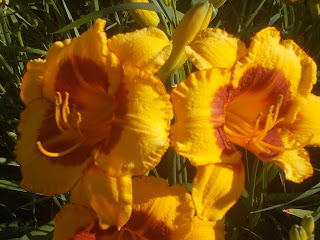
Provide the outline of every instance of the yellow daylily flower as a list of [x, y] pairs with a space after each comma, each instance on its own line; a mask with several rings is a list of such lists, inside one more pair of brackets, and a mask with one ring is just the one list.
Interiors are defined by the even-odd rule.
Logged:
[[172, 92], [171, 97], [177, 119], [177, 123], [171, 128], [171, 137], [172, 143], [178, 153], [190, 159], [191, 163], [196, 166], [209, 164], [226, 163], [234, 164], [239, 162], [240, 153], [235, 147], [235, 144], [248, 149], [262, 160], [279, 166], [284, 170], [286, 179], [298, 183], [311, 176], [313, 172], [308, 152], [303, 148], [308, 145], [315, 146], [320, 146], [319, 108], [320, 104], [320, 98], [311, 94], [311, 90], [316, 81], [316, 64], [302, 49], [291, 40], [285, 40], [280, 44], [280, 34], [275, 28], [269, 27], [262, 30], [255, 35], [248, 50], [240, 40], [218, 29], [207, 29], [198, 34], [194, 41], [190, 43], [186, 50], [186, 54], [200, 71], [193, 73]]
[[[128, 10], [129, 13], [132, 18], [142, 27], [157, 27], [160, 21], [160, 20], [156, 12], [148, 10], [136, 9], [134, 10]], [[147, 0], [124, 0], [124, 3], [149, 3], [149, 1]]]
[[[87, 195], [83, 194], [85, 192], [77, 188], [75, 192], [71, 192], [70, 204], [64, 205], [62, 209], [55, 217], [55, 230], [53, 240], [62, 239], [102, 239], [106, 240], [113, 239], [147, 239], [151, 240], [174, 239], [178, 240], [191, 239], [195, 240], [200, 238], [188, 238], [193, 226], [195, 212], [191, 196], [184, 187], [180, 185], [176, 185], [169, 187], [163, 178], [144, 177], [139, 177], [133, 178], [133, 197], [132, 214], [129, 220], [123, 227], [118, 229], [114, 225], [104, 229], [99, 228], [97, 212], [93, 211], [88, 203]], [[223, 233], [223, 225], [220, 223], [207, 223], [208, 227], [198, 222], [197, 223], [202, 229], [212, 233], [215, 226], [219, 230], [219, 234]], [[113, 209], [100, 209], [107, 213]]]
[[[19, 123], [18, 129], [21, 134], [15, 149], [16, 159], [21, 165], [23, 179], [21, 183], [22, 187], [31, 191], [50, 195], [69, 191], [81, 177], [86, 169], [98, 166], [104, 171], [106, 176], [116, 178], [111, 186], [122, 186], [123, 192], [119, 193], [127, 204], [131, 199], [124, 194], [131, 191], [131, 176], [143, 174], [153, 168], [160, 160], [169, 145], [168, 133], [172, 114], [172, 107], [165, 89], [162, 83], [154, 74], [163, 64], [171, 52], [171, 43], [160, 29], [148, 28], [129, 33], [116, 35], [108, 39], [104, 30], [105, 20], [97, 20], [92, 28], [78, 38], [55, 43], [48, 52], [45, 60], [39, 59], [29, 62], [21, 85], [21, 97], [26, 106]], [[92, 204], [97, 208], [97, 204]]]

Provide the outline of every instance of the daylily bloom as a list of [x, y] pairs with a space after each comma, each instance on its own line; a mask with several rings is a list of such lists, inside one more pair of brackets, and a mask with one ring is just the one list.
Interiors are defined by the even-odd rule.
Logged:
[[[130, 15], [140, 26], [145, 27], [157, 27], [160, 21], [160, 20], [156, 12], [148, 10], [138, 9], [134, 9], [136, 10], [128, 10], [128, 11]], [[149, 3], [149, 1], [147, 0], [124, 0], [124, 3]]]
[[97, 217], [88, 204], [88, 200], [82, 190], [83, 185], [78, 185], [71, 193], [70, 204], [64, 205], [62, 209], [55, 217], [55, 230], [53, 239], [105, 239], [143, 239], [156, 240], [171, 239], [182, 240], [187, 239], [191, 240], [206, 239], [224, 239], [224, 225], [220, 222], [215, 222], [203, 221], [196, 217], [194, 207], [191, 196], [184, 187], [180, 185], [176, 185], [169, 187], [164, 179], [153, 177], [138, 177], [133, 179], [133, 211], [130, 219], [123, 227], [118, 229], [113, 226], [103, 229], [99, 228]]
[[[107, 177], [114, 177], [115, 185], [121, 185], [130, 196], [131, 188], [131, 176], [144, 174], [155, 166], [159, 161], [169, 145], [168, 133], [172, 114], [172, 107], [165, 89], [161, 81], [153, 75], [164, 63], [171, 51], [171, 45], [166, 36], [161, 30], [154, 28], [148, 28], [129, 33], [116, 35], [108, 40], [104, 30], [105, 20], [97, 20], [92, 28], [78, 38], [55, 43], [49, 51], [45, 60], [39, 59], [29, 62], [27, 66], [28, 70], [23, 79], [21, 89], [21, 97], [27, 108], [22, 113], [18, 129], [21, 135], [16, 146], [15, 153], [18, 161], [21, 165], [23, 179], [21, 183], [23, 188], [48, 195], [67, 192], [74, 186], [88, 167], [97, 166], [102, 169]], [[130, 197], [125, 198], [130, 202]]]
[[248, 149], [265, 162], [276, 164], [284, 170], [286, 179], [298, 183], [311, 176], [313, 172], [308, 152], [303, 148], [308, 145], [319, 146], [320, 142], [319, 114], [320, 98], [310, 93], [316, 81], [316, 64], [300, 47], [291, 40], [285, 40], [280, 44], [280, 34], [275, 28], [269, 27], [262, 30], [255, 35], [248, 50], [240, 40], [219, 29], [207, 29], [199, 33], [186, 49], [187, 56], [200, 71], [193, 73], [173, 91], [171, 97], [177, 119], [177, 123], [172, 127], [171, 134], [172, 143], [178, 153], [190, 159], [192, 164], [198, 166], [209, 164], [226, 163], [234, 164], [239, 162], [240, 154], [235, 145]]

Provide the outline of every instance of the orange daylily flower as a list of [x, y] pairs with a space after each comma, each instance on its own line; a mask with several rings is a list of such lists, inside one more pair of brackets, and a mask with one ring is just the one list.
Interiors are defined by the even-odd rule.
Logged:
[[[161, 30], [154, 28], [148, 28], [129, 33], [116, 35], [108, 39], [104, 30], [105, 20], [97, 20], [92, 28], [78, 38], [55, 43], [49, 51], [45, 60], [39, 59], [29, 62], [27, 66], [28, 70], [23, 79], [21, 89], [21, 97], [27, 108], [22, 113], [18, 129], [21, 135], [15, 149], [16, 159], [21, 165], [23, 179], [21, 184], [25, 189], [45, 194], [54, 194], [67, 192], [74, 186], [88, 167], [97, 166], [101, 168], [106, 176], [116, 178], [114, 185], [120, 185], [130, 193], [131, 185], [131, 176], [143, 174], [153, 168], [160, 160], [169, 145], [168, 133], [172, 114], [172, 107], [167, 93], [162, 83], [154, 74], [164, 63], [170, 54], [172, 46], [170, 42]], [[130, 202], [130, 197], [125, 198]]]
[[284, 170], [286, 179], [298, 183], [311, 176], [313, 172], [308, 152], [303, 148], [308, 145], [319, 146], [320, 142], [319, 114], [320, 98], [310, 93], [316, 81], [316, 64], [304, 51], [291, 40], [285, 40], [280, 44], [280, 34], [275, 28], [269, 27], [262, 30], [255, 35], [248, 50], [240, 40], [219, 29], [207, 29], [199, 33], [186, 49], [186, 53], [189, 58], [200, 71], [191, 74], [186, 81], [180, 83], [171, 95], [177, 122], [171, 129], [171, 137], [172, 143], [178, 153], [190, 159], [191, 163], [196, 166], [200, 166], [208, 164], [232, 164], [239, 163], [241, 153], [236, 149], [235, 144], [248, 149], [265, 162], [276, 164]]
[[224, 225], [220, 222], [201, 221], [197, 216], [194, 216], [195, 212], [191, 197], [185, 188], [180, 185], [176, 185], [169, 187], [164, 179], [153, 177], [138, 177], [133, 179], [133, 211], [130, 219], [123, 227], [118, 229], [114, 225], [102, 230], [99, 226], [97, 217], [88, 204], [88, 200], [82, 190], [82, 185], [78, 185], [71, 194], [70, 204], [64, 205], [62, 209], [55, 217], [55, 230], [53, 239], [99, 239], [103, 240], [114, 239], [145, 239], [156, 240], [171, 239], [182, 240], [186, 239], [190, 240], [205, 239], [224, 239]]

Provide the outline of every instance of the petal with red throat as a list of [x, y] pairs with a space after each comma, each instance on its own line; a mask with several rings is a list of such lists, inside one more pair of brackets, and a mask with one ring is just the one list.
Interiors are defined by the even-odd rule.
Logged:
[[189, 159], [192, 165], [197, 166], [213, 163], [222, 162], [229, 162], [234, 160], [234, 155], [240, 156], [241, 155], [227, 139], [223, 130], [224, 118], [224, 105], [227, 101], [228, 97], [228, 86], [230, 79], [230, 74], [227, 70], [219, 69], [210, 69], [191, 74], [185, 81], [181, 82], [171, 94], [171, 98], [177, 122], [172, 126], [170, 131], [172, 144], [178, 153]]

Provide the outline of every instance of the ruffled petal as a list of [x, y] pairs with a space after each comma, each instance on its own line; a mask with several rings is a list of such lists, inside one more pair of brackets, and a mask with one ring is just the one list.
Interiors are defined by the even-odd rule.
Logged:
[[113, 119], [110, 140], [107, 144], [101, 147], [96, 160], [104, 170], [113, 176], [126, 175], [138, 175], [143, 174], [158, 164], [169, 145], [169, 141], [168, 137], [170, 122], [173, 116], [171, 104], [167, 93], [162, 83], [156, 77], [129, 65], [124, 65], [124, 80], [116, 97], [117, 108]]
[[83, 239], [90, 240], [96, 240], [94, 233], [90, 233], [90, 231], [94, 225], [97, 218], [94, 212], [85, 207], [79, 206], [72, 204], [65, 204], [55, 217], [55, 229], [53, 237], [53, 240], [70, 239], [79, 240]]
[[247, 49], [244, 43], [239, 39], [218, 28], [209, 28], [200, 32], [194, 39], [186, 48], [186, 52], [187, 56], [198, 69], [201, 70], [217, 67], [220, 68], [226, 68], [230, 70], [236, 62], [241, 58], [247, 54]]
[[[83, 171], [92, 160], [90, 147], [84, 146], [78, 148], [66, 156], [56, 157], [49, 157], [40, 152], [37, 144], [42, 135], [51, 136], [51, 134], [59, 132], [59, 130], [55, 124], [54, 117], [47, 114], [51, 111], [51, 103], [43, 99], [38, 99], [28, 104], [21, 116], [18, 130], [21, 134], [17, 142], [15, 149], [16, 161], [21, 164], [21, 168], [23, 177], [21, 184], [22, 187], [31, 191], [49, 195], [68, 192], [71, 189], [81, 176]], [[59, 144], [54, 145], [55, 149], [60, 150], [65, 149], [75, 144], [73, 139], [66, 139]]]
[[112, 38], [108, 39], [108, 46], [112, 52], [116, 54], [122, 64], [128, 64], [133, 65], [149, 73], [156, 73], [159, 69], [165, 62], [171, 53], [172, 47], [171, 43], [168, 39], [164, 32], [156, 28], [145, 28], [130, 33], [114, 35]]
[[178, 84], [177, 88], [171, 93], [171, 98], [177, 122], [172, 126], [170, 131], [172, 144], [178, 153], [189, 159], [192, 165], [197, 166], [213, 163], [222, 162], [232, 162], [236, 157], [242, 156], [227, 139], [223, 130], [224, 118], [224, 105], [228, 97], [228, 85], [230, 77], [228, 70], [218, 69], [210, 69], [193, 73], [184, 81]]
[[20, 95], [22, 100], [25, 104], [27, 104], [37, 99], [42, 97], [42, 87], [44, 83], [44, 77], [45, 73], [46, 65], [45, 61], [41, 59], [37, 59], [35, 60], [29, 61], [27, 65], [27, 71], [23, 78]]
[[221, 240], [225, 239], [225, 237], [224, 224], [220, 221], [214, 222], [216, 221], [207, 221], [199, 219], [197, 216], [194, 216], [192, 220], [193, 223], [191, 232], [187, 239], [190, 240]]
[[295, 138], [302, 142], [304, 142], [308, 140], [313, 133], [314, 135], [308, 145], [315, 146], [320, 146], [320, 110], [319, 112], [320, 106], [320, 97], [310, 94], [308, 98], [308, 103], [302, 107], [301, 111], [298, 114], [295, 122], [287, 127], [292, 134]]
[[130, 219], [123, 229], [136, 234], [144, 239], [156, 240], [169, 239], [186, 239], [192, 226], [192, 218], [194, 215], [194, 206], [190, 195], [185, 188], [180, 185], [174, 185], [173, 187], [169, 187], [164, 179], [153, 177], [140, 177], [133, 179], [133, 211]]
[[[303, 148], [300, 148], [296, 150], [290, 150], [284, 151], [276, 156], [272, 158], [261, 158], [261, 160], [271, 163], [275, 164], [284, 170], [286, 179], [296, 183], [299, 183], [313, 175], [313, 169], [310, 163], [309, 153]], [[285, 129], [279, 129], [278, 131], [281, 136], [282, 143], [284, 148], [290, 148], [299, 146], [302, 143], [297, 141], [294, 137], [291, 132], [290, 132]]]
[[[101, 228], [106, 229], [110, 226], [118, 226], [120, 229], [129, 219], [131, 214], [132, 208], [132, 183], [131, 176], [127, 176], [116, 178], [111, 177], [107, 175], [102, 169], [97, 166], [93, 166], [85, 173], [82, 179], [82, 188], [88, 196], [88, 199], [92, 208], [96, 213], [99, 218], [100, 226]], [[86, 200], [80, 197], [77, 200], [75, 195], [71, 200], [78, 202], [83, 202]]]
[[245, 176], [244, 168], [241, 159], [238, 159], [238, 163], [234, 164], [211, 164], [198, 167], [198, 169], [192, 185], [192, 196], [196, 208], [197, 216], [203, 220], [216, 221], [221, 220], [226, 213], [237, 201], [244, 190]]
[[[307, 97], [316, 81], [316, 63], [306, 54], [292, 41], [285, 41], [280, 45], [280, 34], [275, 28], [269, 27], [256, 34], [251, 43], [247, 57], [240, 59], [234, 68], [232, 78], [232, 83], [235, 90], [231, 91], [232, 102], [229, 107], [235, 109], [241, 109], [237, 113], [249, 123], [255, 121], [257, 116], [260, 112], [265, 114], [270, 106], [276, 104], [279, 94], [283, 96], [282, 105], [279, 114], [279, 118], [283, 118], [283, 122], [293, 122], [298, 112], [305, 103]], [[250, 108], [243, 109], [236, 104], [243, 104], [243, 102], [249, 103]]]

